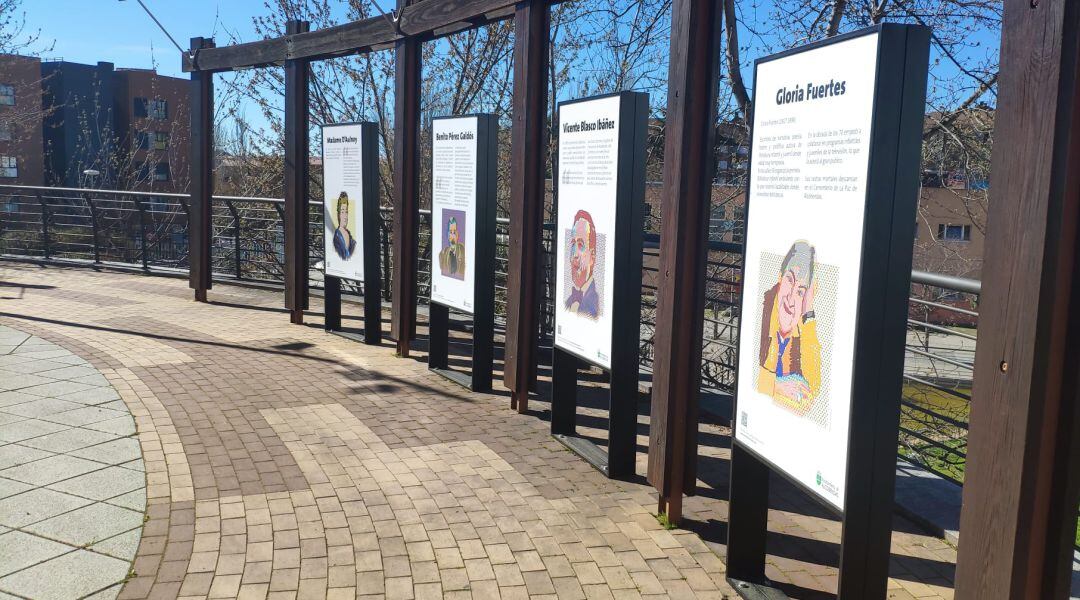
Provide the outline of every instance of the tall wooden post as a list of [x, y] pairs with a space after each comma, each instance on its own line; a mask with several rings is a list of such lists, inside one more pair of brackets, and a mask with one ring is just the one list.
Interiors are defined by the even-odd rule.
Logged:
[[[303, 324], [303, 315], [308, 306], [309, 253], [308, 248], [309, 226], [308, 172], [310, 155], [309, 151], [308, 108], [309, 61], [305, 59], [292, 59], [285, 62], [285, 152], [284, 173], [285, 305], [290, 312], [290, 321], [295, 324]], [[291, 35], [309, 31], [310, 26], [307, 21], [291, 20], [286, 23], [286, 34]]]
[[673, 521], [680, 519], [683, 493], [693, 493], [696, 480], [697, 430], [707, 252], [707, 228], [714, 168], [713, 147], [715, 137], [722, 14], [720, 4], [711, 0], [674, 0], [672, 18], [667, 119], [665, 125], [665, 165], [661, 208], [662, 221], [651, 412], [648, 479], [659, 491], [659, 511]]
[[511, 391], [511, 405], [522, 413], [526, 411], [529, 391], [535, 372], [541, 299], [540, 287], [547, 142], [546, 110], [548, 91], [549, 29], [550, 13], [547, 0], [527, 0], [517, 4], [515, 14], [514, 77], [511, 150], [509, 242], [504, 382]]
[[[189, 287], [194, 290], [196, 301], [206, 302], [208, 290], [212, 287], [211, 254], [212, 228], [213, 162], [212, 148], [213, 130], [213, 71], [196, 71], [191, 72], [190, 153], [191, 195], [188, 227], [189, 247]], [[200, 50], [215, 47], [214, 39], [197, 37], [190, 40], [191, 52], [196, 55]]]
[[[394, 210], [391, 337], [395, 339], [399, 356], [408, 356], [410, 343], [415, 334], [416, 319], [419, 219], [419, 179], [420, 157], [419, 148], [421, 56], [421, 41], [416, 37], [407, 37], [396, 41], [395, 82], [395, 124], [394, 141], [393, 206]], [[398, 0], [399, 10], [410, 4], [411, 0]]]
[[1068, 598], [1070, 569], [1080, 482], [1080, 399], [1075, 345], [1080, 335], [1080, 119], [1080, 3], [1063, 0], [1005, 0], [1001, 63], [992, 163], [987, 241], [980, 306], [980, 337], [976, 358], [956, 582], [957, 598]]

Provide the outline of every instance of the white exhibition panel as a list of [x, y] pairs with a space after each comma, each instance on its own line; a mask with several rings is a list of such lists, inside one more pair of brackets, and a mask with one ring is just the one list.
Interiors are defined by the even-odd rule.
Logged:
[[757, 64], [753, 134], [737, 389], [736, 440], [835, 507], [844, 509], [859, 279], [867, 189], [879, 35], [874, 33]]
[[432, 185], [432, 216], [431, 301], [469, 313], [474, 313], [475, 283], [475, 258], [477, 203], [478, 117], [472, 116], [433, 120]]
[[[322, 127], [322, 145], [324, 180], [324, 267], [326, 275], [358, 281], [364, 281], [363, 232], [363, 211], [362, 128], [360, 124], [335, 124]], [[340, 217], [346, 209], [347, 215], [343, 226]], [[346, 205], [345, 209], [339, 208], [339, 204]]]
[[559, 111], [559, 198], [556, 222], [555, 346], [567, 351], [603, 368], [611, 368], [612, 321], [618, 169], [621, 96], [616, 95], [561, 105]]

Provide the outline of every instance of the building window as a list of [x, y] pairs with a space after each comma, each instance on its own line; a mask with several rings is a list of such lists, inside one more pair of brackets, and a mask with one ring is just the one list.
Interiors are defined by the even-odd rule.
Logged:
[[154, 150], [163, 150], [167, 149], [169, 141], [169, 132], [155, 132], [154, 137]]
[[162, 99], [154, 99], [149, 102], [148, 107], [148, 117], [157, 120], [164, 120], [168, 119], [168, 104], [166, 100]]
[[154, 173], [154, 181], [170, 181], [170, 171], [168, 163], [158, 163], [155, 168]]
[[147, 117], [147, 98], [136, 97], [133, 101], [133, 108], [134, 116], [138, 118], [143, 118]]
[[137, 132], [137, 149], [142, 150], [148, 150], [150, 147], [150, 136], [149, 132]]
[[14, 136], [13, 137], [12, 124], [9, 122], [0, 122], [0, 141], [12, 141]]
[[971, 237], [971, 225], [966, 225], [938, 224], [938, 239], [946, 241], [970, 241]]
[[13, 156], [0, 155], [0, 178], [17, 178], [18, 176], [17, 158]]
[[0, 84], [0, 105], [15, 106], [15, 90], [13, 85], [7, 84]]

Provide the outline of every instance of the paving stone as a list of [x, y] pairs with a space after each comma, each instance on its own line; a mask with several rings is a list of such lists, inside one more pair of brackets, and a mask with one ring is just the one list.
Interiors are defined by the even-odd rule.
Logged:
[[108, 403], [119, 399], [120, 397], [116, 391], [110, 387], [92, 387], [92, 388], [65, 394], [59, 397], [60, 399], [85, 405], [98, 405]]
[[[83, 426], [84, 428], [114, 434], [118, 436], [129, 436], [136, 433], [135, 424], [133, 420], [130, 416], [126, 415], [115, 418], [89, 424]], [[116, 411], [109, 411], [115, 413]]]
[[127, 574], [130, 563], [84, 550], [74, 551], [7, 576], [0, 578], [0, 590], [28, 598], [79, 598], [98, 591], [122, 581]]
[[39, 563], [73, 551], [74, 547], [22, 532], [13, 530], [0, 535], [0, 577], [4, 576]]
[[49, 519], [24, 527], [25, 531], [76, 546], [81, 547], [101, 541], [141, 526], [143, 522], [143, 515], [138, 512], [102, 503], [95, 503]]
[[55, 455], [32, 463], [0, 470], [0, 477], [7, 478], [38, 486], [42, 486], [80, 475], [103, 468], [103, 464], [72, 456], [64, 455]]
[[91, 501], [46, 489], [32, 489], [22, 493], [6, 497], [0, 501], [0, 524], [13, 528], [20, 528], [39, 521], [88, 505]]
[[37, 384], [27, 387], [21, 386], [17, 389], [25, 393], [42, 397], [54, 398], [67, 394], [93, 388], [87, 385], [68, 381], [55, 381], [45, 380]]
[[1, 412], [0, 413], [0, 425], [4, 425], [21, 421], [25, 420], [28, 418], [23, 416]]
[[16, 444], [9, 444], [0, 449], [0, 470], [25, 464], [54, 455], [52, 453]]
[[[69, 454], [94, 461], [112, 465], [117, 465], [142, 458], [141, 448], [137, 439], [130, 437], [109, 440], [103, 443], [71, 451]], [[85, 429], [86, 435], [111, 436], [111, 434]]]
[[76, 405], [77, 408], [62, 413], [54, 414], [44, 417], [45, 420], [72, 426], [88, 426], [93, 424], [111, 420], [124, 416], [122, 412], [103, 408], [99, 406], [88, 406]]
[[[33, 488], [31, 485], [16, 481], [4, 478], [0, 478], [0, 499], [6, 498], [12, 495], [20, 493]], [[4, 452], [1, 449], [0, 452]]]
[[49, 485], [47, 488], [100, 501], [145, 488], [145, 477], [142, 473], [114, 466], [95, 471]]
[[105, 500], [107, 503], [140, 512], [145, 512], [147, 504], [147, 499], [145, 487]]
[[25, 420], [0, 426], [0, 441], [10, 443], [17, 442], [68, 429], [68, 426], [37, 420]]
[[142, 536], [141, 530], [137, 528], [90, 545], [87, 549], [114, 557], [123, 560], [130, 561], [134, 559]]
[[81, 408], [83, 405], [54, 398], [37, 398], [31, 401], [20, 404], [7, 406], [1, 409], [2, 412], [26, 417], [33, 417], [38, 418], [61, 413], [77, 408]]
[[10, 406], [27, 402], [38, 399], [39, 397], [19, 391], [4, 391], [0, 393], [0, 407]]
[[[36, 387], [52, 384], [56, 381], [50, 378], [29, 374], [24, 374], [9, 372], [4, 373], [0, 380], [0, 390], [16, 390], [33, 395], [41, 395], [31, 391]], [[52, 394], [44, 394], [48, 396], [52, 396]]]
[[22, 441], [20, 445], [61, 453], [65, 453], [93, 460], [90, 456], [82, 456], [77, 452], [72, 452], [77, 450], [117, 439], [116, 435], [76, 427]]

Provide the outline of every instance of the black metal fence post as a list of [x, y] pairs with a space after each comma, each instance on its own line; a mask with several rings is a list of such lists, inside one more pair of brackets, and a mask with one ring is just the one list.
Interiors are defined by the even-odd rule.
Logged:
[[50, 259], [51, 255], [50, 250], [49, 213], [48, 207], [44, 199], [39, 192], [36, 196], [41, 208], [41, 219], [43, 246], [43, 255], [46, 260]]
[[238, 212], [231, 200], [226, 200], [226, 205], [233, 219], [234, 243], [234, 262], [235, 276], [238, 280], [242, 278], [241, 241], [241, 224]]
[[145, 210], [141, 198], [135, 197], [134, 203], [138, 212], [139, 222], [139, 239], [141, 259], [142, 269], [149, 270], [148, 253], [148, 247], [146, 237], [146, 225]]
[[96, 207], [90, 193], [84, 193], [83, 198], [89, 211], [91, 222], [94, 263], [98, 265], [101, 261], [100, 257], [99, 228]]

